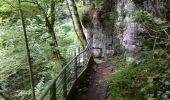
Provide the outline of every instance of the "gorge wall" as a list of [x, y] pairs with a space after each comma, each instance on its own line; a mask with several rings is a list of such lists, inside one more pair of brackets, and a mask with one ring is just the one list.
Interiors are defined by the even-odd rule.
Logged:
[[115, 54], [116, 53], [120, 53], [125, 51], [129, 53], [136, 52], [137, 47], [135, 44], [137, 43], [135, 39], [136, 37], [136, 32], [135, 32], [137, 25], [138, 24], [131, 20], [130, 19], [128, 16], [124, 16], [123, 13], [124, 11], [131, 13], [135, 12], [136, 9], [134, 4], [133, 1], [129, 0], [122, 1], [118, 0], [117, 1], [113, 0], [108, 0], [107, 2], [105, 1], [101, 1], [97, 3], [95, 3], [92, 0], [90, 4], [94, 3], [93, 6], [95, 6], [94, 7], [90, 9], [87, 15], [91, 17], [87, 20], [88, 19], [83, 19], [84, 31], [87, 35], [86, 36], [87, 38], [91, 37], [89, 36], [91, 32], [93, 35], [93, 52], [96, 57], [111, 56]]
[[[93, 46], [93, 52], [94, 56], [99, 57], [111, 56], [117, 53], [123, 53], [130, 56], [136, 54], [142, 48], [142, 44], [138, 41], [137, 37], [139, 33], [143, 30], [137, 22], [136, 22], [131, 18], [130, 18], [129, 14], [134, 14], [138, 9], [139, 8], [143, 8], [147, 11], [151, 12], [156, 13], [154, 10], [153, 5], [151, 5], [150, 0], [100, 0], [95, 1], [93, 0], [88, 0], [83, 2], [84, 6], [89, 6], [90, 4], [90, 9], [84, 13], [83, 17], [82, 18], [82, 23], [84, 27], [84, 32], [86, 36], [86, 39], [93, 37], [93, 43], [92, 48]], [[157, 0], [155, 1], [154, 2], [154, 6], [160, 6], [160, 9], [164, 12], [163, 16], [169, 17], [169, 15], [166, 15], [170, 10], [169, 6], [166, 5], [170, 2], [166, 0]], [[162, 2], [160, 3], [157, 2]]]
[[[87, 40], [88, 39], [92, 37], [93, 37], [93, 52], [96, 57], [102, 57], [106, 55], [113, 55], [115, 53], [114, 46], [115, 48], [116, 38], [114, 37], [113, 30], [115, 18], [114, 11], [115, 7], [113, 0], [108, 0], [107, 2], [101, 1], [97, 3], [92, 1], [89, 3], [93, 5], [92, 6], [86, 14], [82, 20], [84, 27], [84, 31], [86, 35]], [[93, 34], [93, 36], [90, 35]], [[85, 18], [88, 17], [90, 18]]]

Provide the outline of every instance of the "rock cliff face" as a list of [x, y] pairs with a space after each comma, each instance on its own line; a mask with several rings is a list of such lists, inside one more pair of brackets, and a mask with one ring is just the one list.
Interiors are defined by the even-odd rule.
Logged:
[[[100, 3], [96, 4], [94, 4], [94, 8], [92, 8], [88, 13], [90, 14], [88, 14], [90, 18], [89, 17], [88, 23], [84, 23], [87, 24], [83, 26], [85, 26], [84, 31], [86, 35], [87, 40], [88, 39], [92, 36], [89, 35], [93, 34], [93, 52], [94, 56], [98, 57], [109, 56], [109, 55], [111, 56], [115, 54], [115, 47], [114, 49], [117, 40], [113, 33], [114, 33], [113, 29], [114, 25], [115, 15], [114, 16], [115, 10], [114, 12], [115, 7], [115, 3], [113, 1], [115, 0], [107, 0], [107, 2], [101, 1]], [[91, 3], [95, 3], [93, 2], [91, 1]]]
[[[133, 14], [137, 11], [137, 7], [142, 7], [146, 10], [155, 13], [153, 7], [149, 1], [150, 0], [106, 0], [108, 1], [102, 0], [97, 2], [92, 0], [89, 0], [88, 4], [93, 4], [93, 5], [92, 9], [88, 11], [88, 13], [86, 17], [89, 16], [88, 20], [83, 21], [84, 29], [85, 34], [86, 32], [86, 38], [88, 39], [92, 37], [93, 39], [93, 52], [94, 56], [98, 57], [111, 56], [115, 54], [116, 53], [124, 53], [127, 55], [131, 55], [137, 53], [141, 48], [141, 43], [137, 40], [137, 36], [139, 33], [138, 29], [140, 28], [137, 22], [136, 22], [131, 18], [127, 15], [129, 14]], [[168, 17], [166, 14], [170, 11], [170, 7], [166, 5], [170, 3], [170, 2], [165, 0], [162, 0], [162, 3], [158, 5], [158, 1], [154, 1], [155, 6], [160, 6], [164, 14], [162, 15]], [[90, 35], [93, 34], [93, 37]]]
[[90, 18], [91, 20], [90, 21], [91, 25], [85, 25], [84, 32], [86, 33], [86, 37], [88, 40], [90, 33], [93, 33], [93, 52], [96, 57], [111, 56], [115, 54], [117, 52], [122, 52], [119, 50], [123, 50], [119, 48], [124, 48], [126, 52], [130, 53], [135, 52], [136, 52], [137, 47], [135, 38], [136, 38], [136, 34], [135, 29], [136, 31], [137, 24], [128, 17], [123, 15], [123, 12], [133, 13], [136, 9], [135, 5], [132, 0], [127, 0], [123, 1], [119, 0], [115, 1], [116, 0], [110, 0], [106, 2], [101, 2], [97, 5], [89, 12], [91, 16]]
[[136, 9], [136, 7], [133, 1], [131, 0], [125, 0], [123, 1], [117, 0], [116, 7], [117, 17], [118, 15], [115, 25], [115, 29], [117, 33], [117, 35], [120, 41], [120, 43], [122, 46], [126, 54], [130, 54], [137, 53], [140, 49], [139, 41], [135, 38], [137, 38], [138, 31], [137, 33], [138, 27], [138, 23], [137, 23], [131, 18], [126, 14], [130, 13], [128, 14], [133, 13], [135, 13]]

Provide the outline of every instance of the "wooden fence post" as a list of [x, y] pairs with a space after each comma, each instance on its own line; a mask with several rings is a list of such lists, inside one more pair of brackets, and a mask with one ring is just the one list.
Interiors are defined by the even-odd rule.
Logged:
[[50, 89], [50, 99], [48, 100], [56, 100], [56, 83], [57, 82], [53, 83], [52, 87]]
[[76, 52], [76, 48], [74, 51], [74, 55], [76, 58], [75, 57], [73, 68], [74, 66], [74, 78], [76, 81], [77, 77], [77, 61]]

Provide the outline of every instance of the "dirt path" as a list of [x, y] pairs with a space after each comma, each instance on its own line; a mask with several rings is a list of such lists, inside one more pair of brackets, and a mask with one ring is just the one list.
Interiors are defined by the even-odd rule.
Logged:
[[111, 68], [109, 67], [108, 66], [106, 62], [104, 61], [99, 60], [95, 60], [97, 64], [96, 71], [92, 76], [92, 78], [89, 86], [88, 89], [87, 93], [86, 98], [85, 100], [106, 100], [106, 94], [107, 82], [106, 77], [110, 75], [112, 72]]

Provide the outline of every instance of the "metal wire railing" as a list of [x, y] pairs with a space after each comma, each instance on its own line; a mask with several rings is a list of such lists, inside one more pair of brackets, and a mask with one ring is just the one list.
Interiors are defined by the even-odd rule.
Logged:
[[88, 63], [91, 56], [90, 50], [91, 48], [92, 40], [90, 40], [87, 46], [84, 50], [80, 51], [82, 49], [78, 48], [78, 55], [75, 49], [74, 52], [75, 57], [68, 62], [57, 75], [49, 84], [40, 95], [41, 96], [37, 97], [37, 100], [65, 100], [71, 88], [74, 84], [76, 80], [86, 68], [86, 66]]

